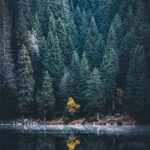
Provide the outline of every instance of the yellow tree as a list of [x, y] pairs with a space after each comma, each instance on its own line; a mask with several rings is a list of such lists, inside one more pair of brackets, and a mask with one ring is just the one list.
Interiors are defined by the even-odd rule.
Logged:
[[67, 108], [68, 112], [74, 115], [74, 113], [75, 113], [80, 110], [80, 105], [76, 103], [74, 99], [71, 97], [69, 97], [67, 104]]

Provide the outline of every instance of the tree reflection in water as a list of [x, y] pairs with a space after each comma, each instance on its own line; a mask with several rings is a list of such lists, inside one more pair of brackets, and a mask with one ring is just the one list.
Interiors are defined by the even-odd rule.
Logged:
[[68, 150], [75, 150], [75, 147], [80, 144], [80, 139], [75, 136], [69, 136], [68, 141], [67, 139], [67, 144]]
[[77, 135], [75, 134], [71, 135], [65, 134], [46, 134], [42, 133], [38, 134], [29, 134], [15, 133], [11, 133], [7, 132], [0, 132], [0, 150], [150, 150], [150, 136], [105, 136], [103, 135], [99, 136], [88, 134], [81, 134]]

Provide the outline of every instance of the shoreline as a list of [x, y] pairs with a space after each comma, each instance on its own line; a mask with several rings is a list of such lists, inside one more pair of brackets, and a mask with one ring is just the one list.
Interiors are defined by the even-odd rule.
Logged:
[[33, 118], [21, 119], [12, 120], [2, 121], [0, 119], [0, 127], [3, 126], [20, 127], [24, 126], [28, 127], [45, 126], [63, 126], [67, 125], [78, 126], [110, 126], [114, 127], [121, 126], [132, 126], [145, 125], [150, 125], [150, 123], [144, 124], [140, 124], [134, 119], [129, 116], [121, 115], [119, 116], [106, 116], [97, 120], [89, 121], [84, 118], [77, 119], [69, 122], [70, 123], [65, 123], [63, 119], [63, 117], [61, 117], [49, 120], [43, 121], [39, 119], [31, 119]]
[[20, 126], [0, 125], [0, 132], [10, 132], [23, 134], [27, 133], [28, 134], [57, 134], [55, 135], [64, 134], [62, 135], [69, 134], [93, 134], [98, 136], [102, 135], [115, 136], [127, 136], [129, 135], [134, 136], [141, 135], [139, 136], [145, 135], [150, 136], [150, 125], [145, 126], [139, 125], [127, 125], [117, 126], [113, 126], [107, 125], [109, 126], [93, 125], [45, 125], [27, 126]]

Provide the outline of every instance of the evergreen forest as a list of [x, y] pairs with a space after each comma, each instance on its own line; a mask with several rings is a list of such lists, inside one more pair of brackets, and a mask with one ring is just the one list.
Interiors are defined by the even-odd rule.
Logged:
[[36, 118], [54, 118], [60, 116], [68, 116], [67, 107], [67, 102], [69, 98], [74, 100], [77, 104], [77, 108], [80, 109], [76, 114], [76, 118], [96, 116], [98, 114], [102, 115], [121, 114], [129, 115], [140, 122], [145, 123], [150, 122], [150, 0], [0, 0], [0, 120], [6, 120], [18, 118], [22, 116]]

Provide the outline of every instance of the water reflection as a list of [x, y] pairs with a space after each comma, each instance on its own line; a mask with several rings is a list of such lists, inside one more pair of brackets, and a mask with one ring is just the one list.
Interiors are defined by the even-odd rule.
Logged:
[[53, 134], [42, 134], [44, 133], [38, 134], [20, 134], [4, 132], [0, 132], [0, 150], [150, 150], [150, 137], [144, 136], [132, 136], [134, 137], [129, 136], [123, 137], [125, 136], [112, 136], [99, 136], [88, 134], [71, 135]]
[[67, 144], [68, 150], [75, 150], [76, 146], [80, 144], [80, 139], [75, 136], [71, 135], [71, 137], [70, 135], [67, 141]]

